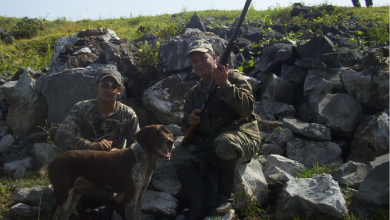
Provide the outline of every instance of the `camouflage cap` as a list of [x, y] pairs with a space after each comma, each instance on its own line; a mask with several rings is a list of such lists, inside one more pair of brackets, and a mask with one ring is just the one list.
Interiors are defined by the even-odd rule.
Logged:
[[109, 77], [113, 77], [123, 90], [124, 88], [124, 81], [122, 75], [117, 71], [113, 69], [106, 69], [104, 70], [103, 70], [99, 77], [99, 82], [103, 80], [104, 78]]
[[212, 45], [207, 41], [203, 39], [199, 40], [196, 40], [190, 43], [188, 47], [187, 54], [188, 57], [190, 53], [198, 51], [199, 52], [207, 52], [209, 51], [214, 52], [213, 49]]

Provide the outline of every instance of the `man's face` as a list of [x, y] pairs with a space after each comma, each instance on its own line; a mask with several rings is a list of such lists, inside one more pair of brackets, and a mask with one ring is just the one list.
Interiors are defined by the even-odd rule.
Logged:
[[[108, 103], [115, 102], [117, 97], [117, 95], [121, 94], [122, 89], [120, 87], [116, 81], [113, 77], [107, 77], [102, 80], [101, 80], [100, 84], [99, 84], [95, 86], [95, 90], [98, 91], [98, 101], [106, 102]], [[112, 86], [107, 86], [107, 83], [118, 85], [117, 88], [113, 89]]]
[[203, 79], [211, 79], [211, 75], [214, 70], [216, 67], [216, 55], [210, 55], [209, 53], [199, 52], [194, 52], [189, 55], [189, 60], [191, 64], [192, 67], [199, 76]]

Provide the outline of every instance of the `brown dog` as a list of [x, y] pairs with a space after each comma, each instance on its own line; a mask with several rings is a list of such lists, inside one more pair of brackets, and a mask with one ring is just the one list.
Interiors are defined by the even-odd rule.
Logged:
[[127, 220], [136, 220], [140, 219], [142, 201], [144, 193], [150, 181], [156, 163], [159, 158], [169, 159], [171, 150], [173, 145], [173, 135], [165, 126], [159, 125], [153, 125], [142, 128], [135, 136], [138, 143], [128, 148], [121, 150], [108, 152], [87, 150], [72, 150], [58, 155], [48, 166], [48, 175], [54, 191], [56, 202], [56, 207], [54, 219], [58, 220], [62, 219], [67, 220], [72, 213], [78, 215], [75, 209], [84, 188], [97, 188], [118, 193], [125, 193], [124, 203]]

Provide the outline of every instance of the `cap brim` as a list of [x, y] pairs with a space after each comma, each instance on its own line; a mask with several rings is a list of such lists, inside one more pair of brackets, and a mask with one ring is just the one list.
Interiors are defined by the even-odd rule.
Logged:
[[196, 48], [194, 49], [189, 52], [188, 51], [187, 57], [193, 52], [204, 52], [204, 53], [209, 51], [209, 49], [205, 48]]

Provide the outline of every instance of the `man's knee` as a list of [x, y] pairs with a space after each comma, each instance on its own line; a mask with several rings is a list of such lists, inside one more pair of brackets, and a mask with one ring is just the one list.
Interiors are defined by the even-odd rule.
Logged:
[[219, 135], [214, 141], [213, 146], [216, 154], [222, 159], [228, 160], [231, 159], [238, 158], [242, 157], [242, 151], [238, 141], [234, 141], [234, 139], [238, 137], [236, 137], [232, 134], [227, 134], [223, 135]]

